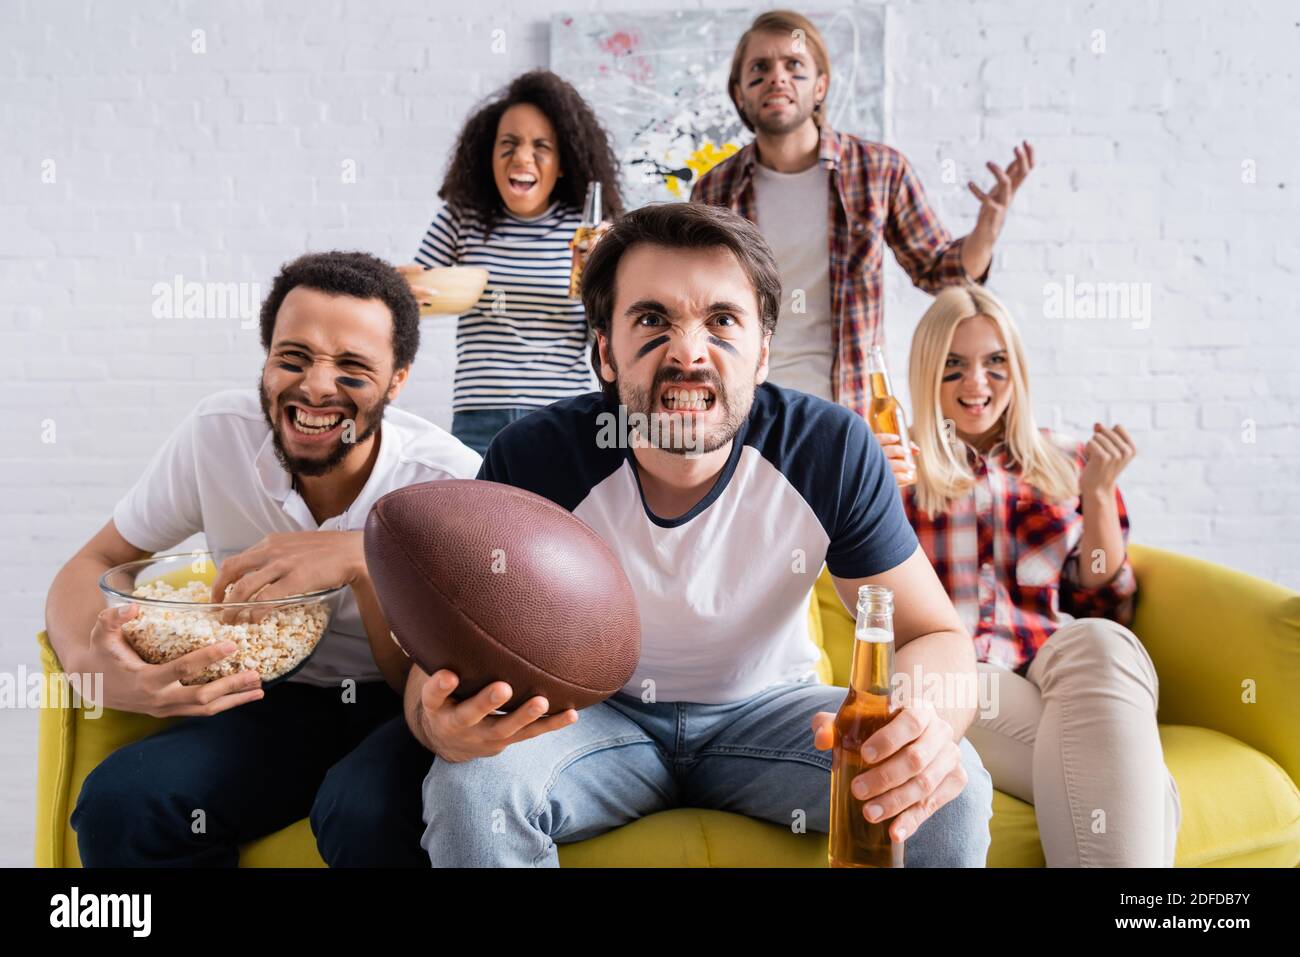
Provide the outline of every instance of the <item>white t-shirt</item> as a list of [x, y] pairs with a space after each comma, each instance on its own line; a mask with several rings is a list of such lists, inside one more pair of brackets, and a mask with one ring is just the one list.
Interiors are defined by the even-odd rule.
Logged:
[[[770, 381], [832, 401], [831, 376], [834, 351], [831, 297], [829, 278], [828, 171], [818, 163], [800, 173], [780, 173], [755, 162], [754, 180], [757, 226], [773, 251], [784, 291], [779, 317], [770, 345]], [[797, 301], [796, 292], [801, 292], [802, 302]]]
[[[276, 457], [271, 433], [255, 389], [222, 391], [202, 400], [153, 457], [139, 481], [116, 505], [112, 518], [120, 534], [135, 547], [155, 552], [167, 550], [201, 531], [211, 551], [244, 550], [271, 533], [307, 531], [360, 531], [374, 502], [389, 491], [420, 482], [474, 477], [481, 462], [479, 455], [436, 425], [412, 414], [389, 406], [376, 436], [381, 444], [371, 473], [361, 492], [344, 512], [318, 525]], [[337, 686], [344, 677], [364, 681], [383, 680], [372, 655], [355, 597], [349, 588], [314, 656], [291, 680], [319, 686]]]

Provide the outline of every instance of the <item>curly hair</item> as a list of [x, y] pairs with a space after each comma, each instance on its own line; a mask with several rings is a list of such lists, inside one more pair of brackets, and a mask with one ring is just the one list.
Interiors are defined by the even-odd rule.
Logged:
[[393, 339], [394, 371], [409, 367], [415, 358], [419, 344], [419, 306], [406, 279], [385, 261], [365, 252], [331, 251], [307, 254], [283, 265], [261, 307], [260, 326], [262, 346], [269, 352], [278, 311], [288, 293], [295, 287], [302, 286], [335, 295], [344, 295], [360, 299], [380, 299], [388, 307], [393, 319]]
[[588, 104], [573, 86], [551, 71], [534, 70], [519, 76], [470, 116], [460, 132], [438, 197], [463, 212], [473, 212], [488, 236], [501, 217], [505, 206], [496, 185], [491, 159], [501, 116], [512, 106], [522, 103], [532, 104], [544, 114], [555, 129], [562, 176], [556, 182], [551, 199], [582, 209], [588, 184], [593, 181], [602, 183], [603, 218], [613, 220], [624, 212], [618, 174], [619, 166], [607, 135]]

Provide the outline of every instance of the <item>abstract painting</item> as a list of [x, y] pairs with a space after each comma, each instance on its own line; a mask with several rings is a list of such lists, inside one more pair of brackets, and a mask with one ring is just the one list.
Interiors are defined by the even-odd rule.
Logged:
[[[657, 13], [556, 14], [551, 21], [551, 69], [572, 83], [591, 105], [612, 137], [623, 169], [626, 205], [631, 209], [652, 201], [686, 200], [697, 178], [748, 143], [753, 135], [744, 127], [725, 88], [736, 43], [760, 10], [741, 8], [721, 11], [681, 11]], [[832, 73], [825, 114], [832, 128], [874, 140], [885, 139], [885, 58], [886, 6], [870, 3], [805, 13], [820, 30], [830, 51]]]

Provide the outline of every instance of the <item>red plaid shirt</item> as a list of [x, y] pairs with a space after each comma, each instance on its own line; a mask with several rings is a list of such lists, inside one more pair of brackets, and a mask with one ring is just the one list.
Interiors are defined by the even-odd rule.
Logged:
[[[903, 489], [903, 504], [920, 542], [974, 641], [978, 660], [998, 663], [1014, 670], [1028, 663], [1056, 629], [1079, 617], [1106, 617], [1127, 625], [1131, 619], [1136, 582], [1128, 557], [1111, 580], [1097, 589], [1079, 585], [1080, 543], [1084, 524], [1078, 498], [1057, 504], [1020, 478], [1018, 468], [1007, 466], [1007, 447], [1001, 441], [984, 456], [967, 447], [975, 484], [967, 495], [953, 503], [950, 512], [930, 519], [916, 509], [914, 485]], [[1043, 430], [1045, 435], [1072, 456], [1082, 470], [1085, 444]], [[1115, 491], [1121, 528], [1127, 543], [1129, 525], [1122, 497]]]
[[[961, 262], [961, 239], [954, 240], [929, 206], [920, 181], [902, 154], [887, 146], [835, 131], [823, 122], [820, 134], [819, 161], [829, 172], [829, 280], [835, 350], [831, 375], [832, 393], [836, 401], [864, 416], [871, 396], [865, 362], [871, 345], [883, 344], [883, 250], [887, 243], [916, 286], [933, 293], [945, 286], [968, 280]], [[691, 201], [728, 207], [756, 223], [754, 190], [752, 184], [756, 147], [753, 141], [699, 178], [691, 193]]]

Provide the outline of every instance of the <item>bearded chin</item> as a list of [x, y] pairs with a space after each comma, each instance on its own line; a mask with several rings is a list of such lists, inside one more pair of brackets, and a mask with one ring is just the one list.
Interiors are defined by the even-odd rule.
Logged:
[[633, 387], [624, 387], [617, 378], [614, 384], [620, 401], [630, 415], [639, 413], [648, 419], [649, 435], [637, 429], [638, 435], [646, 444], [665, 452], [681, 455], [695, 455], [708, 454], [721, 448], [733, 439], [748, 413], [752, 400], [745, 402], [743, 411], [737, 411], [741, 406], [734, 395], [719, 393], [716, 401], [722, 404], [724, 415], [723, 421], [710, 431], [699, 433], [694, 425], [685, 425], [685, 418], [676, 418], [661, 410], [652, 410], [653, 402], [651, 392]]
[[365, 410], [358, 410], [358, 420], [365, 423], [364, 431], [357, 434], [353, 442], [345, 442], [341, 436], [323, 458], [311, 458], [295, 457], [289, 453], [283, 442], [282, 425], [278, 417], [272, 415], [270, 398], [263, 383], [259, 381], [258, 390], [263, 413], [272, 434], [273, 447], [278, 462], [287, 473], [294, 476], [317, 477], [325, 475], [338, 467], [354, 446], [363, 443], [375, 433], [381, 422], [388, 402], [387, 393], [377, 405]]
[[813, 115], [811, 111], [805, 112], [801, 104], [796, 101], [794, 114], [789, 120], [779, 121], [768, 121], [762, 120], [757, 117], [750, 117], [755, 129], [769, 134], [776, 135], [785, 134], [797, 129], [808, 119]]

